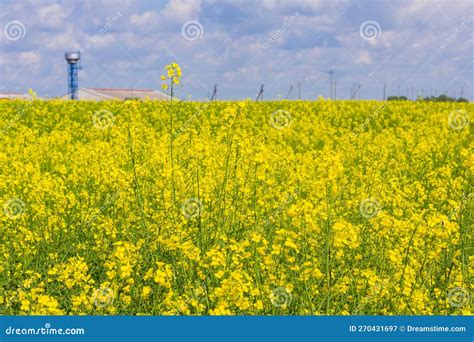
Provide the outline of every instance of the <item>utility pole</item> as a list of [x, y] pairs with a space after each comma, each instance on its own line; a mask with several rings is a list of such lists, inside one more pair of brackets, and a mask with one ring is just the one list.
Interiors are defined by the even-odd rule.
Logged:
[[362, 84], [360, 82], [357, 86], [357, 88], [355, 89], [354, 98], [355, 96], [360, 89], [362, 88]]
[[217, 84], [214, 85], [213, 93], [211, 99], [211, 101], [215, 100], [217, 95]]
[[334, 99], [337, 99], [337, 82], [338, 81], [334, 80]]
[[383, 87], [383, 101], [387, 100], [386, 99], [386, 82], [384, 82]]
[[298, 82], [298, 99], [301, 100], [301, 82]]
[[335, 71], [331, 70], [327, 73], [330, 75], [330, 97], [332, 100], [333, 96], [333, 76], [334, 72]]
[[293, 99], [292, 90], [293, 92], [293, 87], [291, 84], [288, 92], [286, 96], [286, 99], [289, 99], [290, 95], [292, 100]]
[[264, 85], [262, 84], [260, 88], [260, 90], [256, 98], [256, 101], [261, 100], [263, 99]]
[[353, 86], [351, 93], [351, 99], [354, 100], [357, 92], [358, 92], [358, 91], [362, 86], [363, 85], [359, 83], [357, 84], [354, 83]]

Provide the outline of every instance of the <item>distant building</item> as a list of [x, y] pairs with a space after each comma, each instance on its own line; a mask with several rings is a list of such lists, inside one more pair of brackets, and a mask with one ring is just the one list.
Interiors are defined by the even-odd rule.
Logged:
[[[166, 100], [170, 98], [169, 95], [163, 93], [159, 91], [150, 89], [127, 89], [105, 88], [79, 88], [78, 93], [78, 100], [95, 100], [99, 101], [103, 100], [122, 99], [120, 100], [133, 99], [139, 99], [162, 100]], [[60, 98], [63, 99], [69, 99], [69, 95], [66, 95]]]
[[26, 94], [16, 93], [10, 93], [12, 92], [4, 93], [0, 92], [0, 99], [29, 99], [31, 98], [30, 95]]

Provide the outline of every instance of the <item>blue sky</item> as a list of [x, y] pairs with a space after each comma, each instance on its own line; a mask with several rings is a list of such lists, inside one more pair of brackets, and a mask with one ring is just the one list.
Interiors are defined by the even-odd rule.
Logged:
[[194, 0], [151, 1], [131, 0], [14, 0], [0, 0], [0, 91], [26, 92], [30, 87], [42, 96], [57, 96], [67, 94], [65, 51], [82, 50], [82, 68], [80, 75], [80, 87], [160, 88], [160, 78], [164, 65], [174, 61], [183, 67], [183, 81], [176, 93], [183, 98], [190, 95], [192, 99], [205, 99], [217, 82], [219, 99], [255, 98], [261, 83], [265, 85], [264, 99], [286, 97], [291, 85], [295, 99], [299, 82], [302, 98], [313, 99], [319, 95], [330, 97], [328, 70], [334, 70], [337, 98], [349, 98], [354, 83], [362, 85], [355, 97], [365, 99], [382, 99], [384, 82], [389, 95], [435, 94], [444, 93], [459, 96], [462, 88], [465, 97], [473, 100], [473, 44], [474, 6], [471, 0], [338, 0], [333, 1], [311, 0], [244, 0], [240, 1]]

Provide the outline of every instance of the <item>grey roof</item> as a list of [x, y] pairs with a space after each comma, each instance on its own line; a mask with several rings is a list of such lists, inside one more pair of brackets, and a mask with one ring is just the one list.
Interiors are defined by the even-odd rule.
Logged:
[[0, 92], [0, 99], [30, 99], [30, 95], [28, 94], [15, 93], [7, 92]]
[[[79, 99], [105, 100], [114, 99], [131, 99], [136, 98], [141, 99], [162, 100], [166, 100], [170, 98], [169, 95], [163, 93], [159, 91], [151, 89], [130, 89], [108, 88], [79, 88]], [[67, 99], [69, 95], [66, 95], [61, 98]]]

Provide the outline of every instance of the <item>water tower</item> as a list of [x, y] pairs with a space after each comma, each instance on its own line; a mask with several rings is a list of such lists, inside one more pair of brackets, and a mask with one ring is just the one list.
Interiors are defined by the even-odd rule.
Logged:
[[80, 55], [80, 51], [70, 52], [65, 53], [65, 58], [68, 64], [68, 93], [72, 101], [78, 99], [78, 74]]

